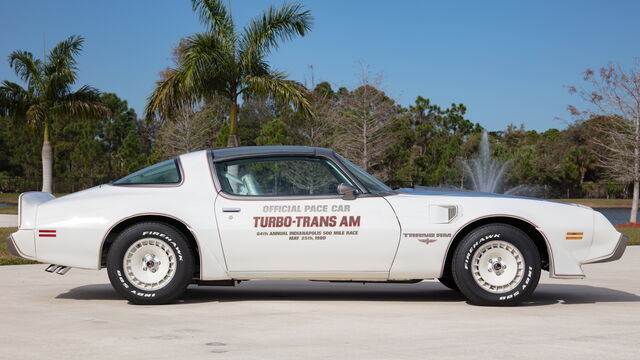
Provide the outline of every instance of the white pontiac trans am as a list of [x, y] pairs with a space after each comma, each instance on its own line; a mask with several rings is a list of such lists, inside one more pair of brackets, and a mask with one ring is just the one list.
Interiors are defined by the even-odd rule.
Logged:
[[70, 268], [99, 269], [106, 267], [112, 285], [123, 297], [136, 304], [162, 304], [178, 298], [189, 284], [212, 285], [233, 285], [241, 281], [257, 279], [295, 279], [366, 282], [418, 282], [424, 279], [438, 279], [446, 286], [463, 294], [474, 305], [514, 305], [530, 298], [544, 269], [554, 278], [583, 278], [582, 264], [619, 260], [628, 241], [604, 216], [588, 207], [543, 200], [481, 193], [411, 189], [394, 190], [330, 149], [295, 146], [267, 146], [219, 149], [189, 153], [146, 168], [114, 182], [57, 198], [44, 192], [22, 193], [19, 202], [19, 230], [6, 239], [13, 255], [48, 263], [47, 271], [65, 274]]

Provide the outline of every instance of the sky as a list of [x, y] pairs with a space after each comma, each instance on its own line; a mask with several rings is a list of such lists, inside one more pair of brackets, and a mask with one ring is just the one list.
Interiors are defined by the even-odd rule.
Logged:
[[[628, 67], [640, 53], [640, 22], [637, 17], [640, 12], [640, 1], [605, 0], [601, 1], [438, 1], [316, 0], [300, 2], [313, 14], [314, 24], [310, 35], [283, 43], [269, 58], [272, 67], [287, 72], [291, 78], [306, 83], [327, 81], [337, 88], [343, 86], [352, 88], [358, 84], [363, 64], [374, 74], [381, 74], [381, 88], [403, 106], [411, 105], [419, 94], [444, 107], [454, 103], [464, 103], [468, 109], [468, 118], [489, 130], [501, 130], [512, 124], [540, 131], [552, 128], [563, 128], [572, 120], [566, 109], [568, 104], [586, 107], [577, 96], [568, 94], [567, 85], [583, 85], [582, 72], [589, 68], [598, 68], [612, 62]], [[190, 0], [125, 0], [93, 1], [79, 0], [47, 1], [22, 0], [0, 2], [0, 80], [17, 80], [6, 59], [10, 52], [20, 49], [30, 51], [39, 57], [58, 42], [73, 34], [85, 36], [85, 49], [79, 60], [80, 75], [78, 84], [89, 84], [105, 92], [115, 92], [140, 114], [161, 70], [171, 64], [171, 50], [182, 37], [205, 30], [192, 11]], [[278, 6], [284, 1], [230, 0], [235, 23], [240, 27], [271, 5]]]

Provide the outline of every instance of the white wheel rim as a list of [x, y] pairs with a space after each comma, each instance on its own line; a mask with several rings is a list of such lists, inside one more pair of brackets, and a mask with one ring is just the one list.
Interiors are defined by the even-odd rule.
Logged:
[[514, 246], [510, 243], [503, 241], [491, 241], [482, 245], [474, 254], [471, 261], [471, 269], [474, 279], [479, 286], [485, 290], [492, 293], [505, 293], [510, 291], [518, 285], [524, 276], [525, 262], [521, 252]]
[[175, 253], [171, 246], [165, 242], [154, 238], [145, 238], [137, 241], [129, 247], [124, 256], [123, 263], [126, 277], [132, 285], [141, 290], [148, 291], [154, 291], [162, 288], [170, 282], [175, 274], [176, 268], [176, 258]]

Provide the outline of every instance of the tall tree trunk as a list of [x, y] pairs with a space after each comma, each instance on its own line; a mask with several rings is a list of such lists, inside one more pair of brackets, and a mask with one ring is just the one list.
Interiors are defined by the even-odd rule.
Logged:
[[633, 196], [630, 220], [631, 223], [637, 222], [638, 203], [639, 199], [640, 191], [640, 182], [636, 180], [633, 185]]
[[235, 147], [239, 146], [239, 141], [237, 133], [238, 129], [237, 118], [237, 98], [232, 98], [230, 102], [229, 120], [230, 130], [228, 139], [227, 144], [228, 147]]
[[362, 163], [362, 167], [365, 171], [369, 171], [368, 166], [368, 151], [367, 130], [367, 123], [365, 118], [363, 125], [362, 138], [363, 146]]
[[[229, 125], [230, 129], [229, 135], [227, 143], [227, 147], [235, 147], [239, 146], [239, 140], [237, 134], [238, 127], [237, 124], [237, 98], [232, 98], [230, 102], [230, 109], [229, 113], [230, 117], [229, 119], [230, 121]], [[232, 165], [228, 167], [227, 172], [231, 175], [237, 178], [239, 171], [238, 165]], [[238, 185], [235, 181], [231, 181], [230, 184], [234, 193], [238, 191]]]
[[53, 193], [52, 184], [52, 147], [49, 141], [48, 130], [48, 124], [45, 123], [44, 133], [44, 137], [42, 151], [42, 173], [43, 179], [42, 184], [42, 191], [44, 192]]

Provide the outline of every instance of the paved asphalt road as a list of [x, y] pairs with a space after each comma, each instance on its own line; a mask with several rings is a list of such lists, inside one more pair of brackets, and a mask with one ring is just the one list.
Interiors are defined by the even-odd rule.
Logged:
[[105, 271], [86, 271], [74, 269], [64, 276], [45, 273], [42, 265], [0, 267], [0, 290], [4, 302], [0, 309], [0, 358], [7, 359], [375, 359], [640, 359], [640, 247], [631, 247], [620, 262], [584, 266], [588, 277], [584, 280], [543, 280], [530, 305], [510, 308], [477, 307], [467, 304], [461, 296], [432, 280], [416, 284], [371, 285], [286, 281], [257, 281], [244, 283], [235, 288], [193, 287], [188, 290], [182, 302], [163, 306], [134, 306], [120, 299], [110, 286]]

